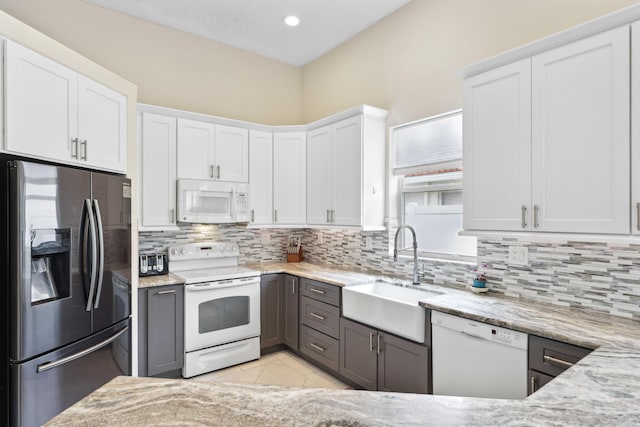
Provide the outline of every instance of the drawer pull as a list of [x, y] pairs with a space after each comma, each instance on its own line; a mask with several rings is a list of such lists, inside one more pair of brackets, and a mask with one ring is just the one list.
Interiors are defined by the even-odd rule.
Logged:
[[314, 288], [309, 288], [310, 291], [318, 294], [325, 295], [326, 293], [325, 291], [320, 289]]
[[167, 290], [165, 291], [161, 291], [157, 292], [158, 295], [173, 294], [177, 291], [175, 290]]
[[553, 357], [548, 355], [544, 355], [543, 357], [544, 361], [550, 363], [554, 363], [568, 368], [574, 366], [574, 363], [568, 362], [564, 360]]
[[315, 318], [323, 321], [326, 320], [326, 317], [323, 316], [315, 313], [314, 312], [310, 312], [309, 315]]
[[530, 394], [532, 394], [536, 391], [535, 388], [536, 380], [535, 376], [532, 376], [530, 380]]
[[381, 341], [381, 336], [379, 333], [377, 336], [377, 354], [381, 354], [379, 353], [383, 350], [381, 350], [381, 346], [380, 339]]
[[326, 349], [320, 346], [315, 344], [316, 343], [309, 343], [309, 346], [316, 350], [321, 352], [325, 352], [326, 350]]

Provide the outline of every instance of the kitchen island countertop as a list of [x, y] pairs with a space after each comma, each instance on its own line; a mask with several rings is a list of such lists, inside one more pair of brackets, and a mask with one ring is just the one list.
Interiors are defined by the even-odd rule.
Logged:
[[[445, 291], [443, 295], [425, 298], [421, 303], [424, 307], [534, 334], [596, 349], [591, 353], [540, 390], [524, 400], [489, 399], [344, 390], [306, 389], [149, 378], [117, 377], [49, 422], [47, 426], [122, 425], [132, 426], [139, 425], [324, 425], [376, 426], [391, 425], [459, 425], [474, 426], [517, 425], [640, 425], [640, 322], [583, 310], [579, 310], [488, 294], [479, 295], [459, 289], [425, 284], [420, 287]], [[345, 286], [376, 280], [377, 276], [302, 263], [298, 264], [257, 264], [262, 274], [283, 272]], [[486, 361], [476, 361], [470, 355], [470, 363], [478, 363], [479, 370]]]

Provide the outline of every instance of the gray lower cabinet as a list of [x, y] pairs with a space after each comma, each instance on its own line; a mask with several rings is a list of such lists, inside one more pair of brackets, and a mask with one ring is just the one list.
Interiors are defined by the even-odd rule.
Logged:
[[285, 300], [283, 275], [279, 274], [268, 274], [261, 277], [261, 305], [260, 309], [261, 325], [260, 347], [263, 349], [284, 343], [284, 334], [285, 312], [284, 308]]
[[340, 336], [339, 329], [341, 289], [337, 286], [300, 277], [299, 282], [299, 338], [299, 351], [316, 362], [333, 371], [338, 373], [339, 365]]
[[143, 288], [138, 291], [139, 301], [138, 305], [139, 309], [139, 376], [158, 376], [182, 369], [184, 361], [184, 289], [183, 285]]
[[339, 373], [359, 385], [369, 390], [375, 390], [395, 392], [429, 393], [429, 347], [378, 330], [344, 318], [340, 318], [340, 357]]
[[529, 369], [528, 373], [529, 375], [528, 394], [532, 394], [543, 386], [577, 362], [593, 350], [586, 348], [529, 334], [529, 355], [528, 359]]
[[285, 310], [283, 340], [284, 344], [293, 349], [298, 351], [299, 331], [299, 316], [298, 312], [299, 306], [299, 279], [295, 276], [284, 274], [284, 308]]

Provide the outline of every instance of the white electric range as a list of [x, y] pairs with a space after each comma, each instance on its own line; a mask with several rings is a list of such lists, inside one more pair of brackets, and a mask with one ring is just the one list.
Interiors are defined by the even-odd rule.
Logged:
[[201, 242], [171, 247], [168, 252], [169, 270], [185, 279], [184, 322], [185, 358], [182, 376], [187, 378], [260, 358], [260, 272], [237, 265], [240, 254], [238, 245], [218, 242]]

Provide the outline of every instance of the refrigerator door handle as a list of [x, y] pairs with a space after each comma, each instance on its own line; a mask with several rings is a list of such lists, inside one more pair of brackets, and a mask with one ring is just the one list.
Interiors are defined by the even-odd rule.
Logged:
[[91, 266], [89, 295], [87, 301], [86, 311], [91, 311], [91, 308], [94, 297], [97, 274], [97, 254], [96, 227], [91, 203], [90, 199], [85, 199], [85, 206], [89, 223], [91, 246]]
[[96, 294], [95, 299], [94, 309], [98, 309], [101, 296], [103, 282], [104, 270], [104, 239], [103, 226], [100, 209], [99, 203], [97, 199], [93, 200], [94, 206], [94, 213], [96, 217], [97, 229], [98, 233], [98, 253], [99, 251], [97, 262], [98, 277], [97, 278], [97, 290]]
[[42, 364], [37, 367], [37, 372], [39, 373], [44, 372], [48, 370], [53, 369], [77, 359], [81, 358], [102, 348], [111, 343], [117, 339], [126, 332], [127, 332], [129, 327], [125, 326], [124, 328], [109, 338], [93, 346], [79, 352], [55, 361], [49, 362]]

